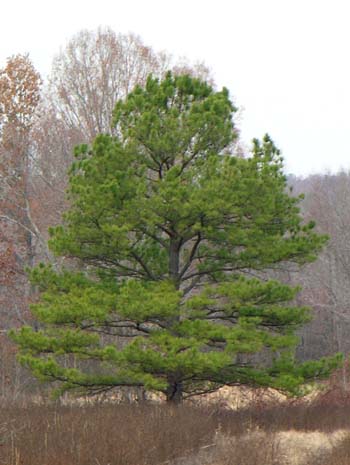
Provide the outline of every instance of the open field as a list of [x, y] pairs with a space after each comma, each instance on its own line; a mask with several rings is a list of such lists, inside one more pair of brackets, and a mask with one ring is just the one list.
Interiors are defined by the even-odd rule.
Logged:
[[205, 465], [348, 465], [350, 461], [350, 405], [341, 405], [329, 402], [309, 404], [256, 405], [235, 411], [214, 407], [195, 407], [188, 404], [175, 408], [164, 405], [134, 404], [75, 406], [44, 406], [10, 407], [2, 406], [0, 414], [0, 464], [7, 465]]

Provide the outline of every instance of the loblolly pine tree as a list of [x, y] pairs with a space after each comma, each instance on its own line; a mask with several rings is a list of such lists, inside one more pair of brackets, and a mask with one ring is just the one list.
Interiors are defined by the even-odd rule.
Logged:
[[[186, 75], [174, 77], [169, 72], [163, 81], [149, 77], [145, 88], [138, 87], [114, 108], [114, 136], [99, 135], [91, 147], [81, 146], [76, 149], [77, 160], [71, 170], [69, 195], [71, 206], [65, 216], [64, 225], [52, 229], [50, 247], [59, 256], [77, 259], [81, 271], [65, 270], [58, 271], [43, 265], [31, 271], [32, 282], [39, 287], [42, 299], [31, 307], [35, 317], [42, 324], [39, 332], [27, 327], [11, 334], [20, 347], [20, 361], [42, 380], [60, 381], [61, 390], [75, 390], [96, 393], [124, 386], [139, 386], [164, 393], [168, 401], [179, 402], [186, 397], [215, 390], [224, 385], [270, 386], [294, 393], [308, 380], [327, 375], [340, 360], [336, 357], [297, 365], [293, 355], [297, 339], [294, 331], [309, 319], [309, 309], [290, 304], [298, 290], [274, 280], [263, 280], [251, 274], [286, 263], [302, 264], [313, 260], [326, 241], [325, 237], [314, 233], [314, 223], [303, 224], [298, 207], [299, 199], [288, 196], [280, 153], [267, 135], [261, 143], [255, 139], [251, 156], [246, 158], [235, 156], [231, 151], [237, 135], [233, 121], [235, 110], [226, 89], [215, 91], [206, 83]], [[71, 368], [61, 361], [66, 353], [85, 360], [94, 360], [93, 365], [82, 362], [79, 367]], [[255, 355], [264, 352], [259, 364]]]

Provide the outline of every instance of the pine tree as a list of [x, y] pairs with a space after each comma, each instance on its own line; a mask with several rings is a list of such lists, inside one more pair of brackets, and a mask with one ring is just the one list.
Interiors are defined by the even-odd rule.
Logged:
[[[281, 155], [268, 135], [260, 142], [255, 139], [250, 157], [235, 156], [233, 148], [237, 135], [233, 120], [236, 109], [230, 100], [227, 89], [216, 91], [208, 84], [187, 75], [173, 77], [169, 72], [163, 82], [149, 76], [145, 88], [138, 87], [114, 108], [114, 136], [98, 135], [91, 147], [81, 146], [76, 149], [77, 160], [71, 170], [69, 196], [71, 206], [64, 218], [64, 225], [51, 230], [50, 248], [59, 256], [75, 259], [80, 268], [58, 270], [42, 265], [31, 272], [31, 280], [41, 291], [41, 300], [31, 308], [41, 326], [39, 332], [27, 327], [11, 334], [20, 346], [20, 361], [42, 380], [60, 381], [61, 390], [74, 390], [96, 393], [123, 386], [139, 386], [164, 393], [168, 401], [179, 402], [186, 397], [215, 390], [224, 385], [270, 386], [295, 393], [304, 382], [326, 375], [338, 363], [339, 357], [297, 365], [293, 355], [297, 339], [294, 331], [310, 319], [309, 309], [291, 304], [298, 290], [275, 280], [261, 280], [262, 272], [289, 263], [302, 264], [313, 260], [326, 241], [326, 237], [316, 234], [313, 223], [304, 224], [298, 208], [299, 199], [288, 195]], [[66, 367], [67, 353], [83, 360], [77, 368]]]

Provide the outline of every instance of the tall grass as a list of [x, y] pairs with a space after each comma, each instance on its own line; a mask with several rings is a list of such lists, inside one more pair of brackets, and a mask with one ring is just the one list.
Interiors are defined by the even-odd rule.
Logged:
[[61, 407], [57, 408], [39, 407], [31, 407], [23, 409], [11, 408], [2, 408], [0, 414], [0, 463], [8, 465], [121, 465], [155, 465], [189, 453], [193, 453], [210, 442], [217, 426], [217, 420], [208, 411], [181, 407], [176, 410], [162, 406], [132, 405], [99, 405], [86, 407]]
[[[269, 406], [255, 405], [240, 411], [230, 411], [212, 407], [196, 407], [186, 404], [176, 408], [160, 405], [139, 404], [123, 405], [100, 404], [89, 406], [28, 406], [23, 408], [0, 406], [0, 465], [7, 465], [238, 465], [279, 465], [287, 463], [283, 458], [278, 439], [278, 432], [293, 430], [308, 432], [313, 431], [322, 431], [326, 433], [339, 429], [350, 429], [350, 405], [334, 405], [327, 403]], [[350, 435], [334, 448], [334, 453], [323, 454], [310, 458], [307, 465], [350, 465]]]

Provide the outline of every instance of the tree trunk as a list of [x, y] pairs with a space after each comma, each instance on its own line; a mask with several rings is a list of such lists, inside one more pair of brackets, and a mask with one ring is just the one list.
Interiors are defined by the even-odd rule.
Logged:
[[181, 382], [171, 381], [173, 382], [169, 382], [166, 394], [166, 398], [167, 402], [168, 402], [175, 405], [181, 404], [183, 400], [183, 387], [182, 382]]
[[169, 254], [169, 275], [174, 284], [177, 290], [178, 288], [179, 290], [179, 262], [180, 254], [179, 245], [178, 241], [173, 240], [172, 239], [170, 243]]

